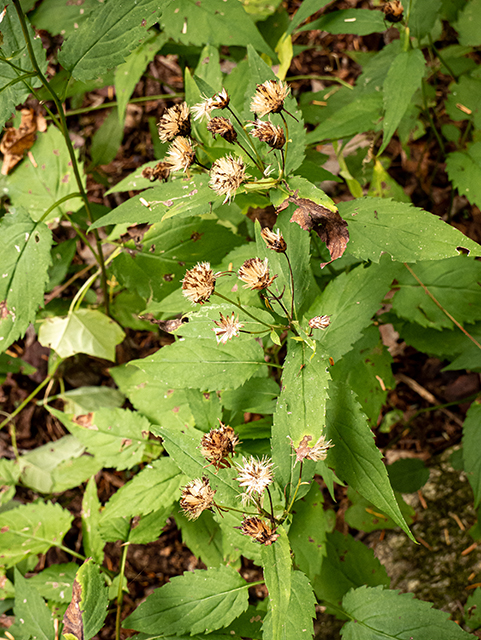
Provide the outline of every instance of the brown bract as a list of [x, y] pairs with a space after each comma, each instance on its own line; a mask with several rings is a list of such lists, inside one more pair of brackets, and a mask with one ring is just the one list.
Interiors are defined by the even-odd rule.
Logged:
[[24, 153], [32, 147], [35, 141], [35, 135], [37, 131], [37, 117], [33, 109], [22, 109], [21, 114], [21, 122], [17, 130], [12, 127], [6, 129], [0, 145], [0, 152], [4, 154], [2, 169], [2, 175], [6, 175], [22, 160]]
[[287, 245], [279, 228], [275, 233], [267, 227], [261, 230], [261, 235], [266, 244], [268, 248], [278, 253], [285, 253], [287, 249]]
[[257, 85], [256, 92], [251, 102], [250, 110], [261, 117], [269, 113], [280, 113], [284, 106], [284, 102], [291, 89], [281, 81], [274, 81], [270, 80]]
[[209, 433], [203, 436], [201, 442], [201, 454], [218, 470], [232, 466], [227, 458], [235, 453], [235, 446], [240, 443], [232, 427], [227, 426], [220, 422], [220, 427], [216, 429], [212, 429]]
[[279, 126], [274, 126], [271, 122], [259, 121], [252, 123], [253, 128], [251, 132], [250, 132], [252, 136], [257, 138], [261, 141], [264, 142], [273, 149], [280, 149], [285, 146], [286, 140], [283, 128]]
[[142, 172], [142, 177], [148, 179], [152, 182], [158, 180], [163, 181], [167, 181], [170, 174], [171, 166], [168, 162], [161, 161], [153, 167], [145, 167]]
[[227, 118], [219, 116], [211, 118], [207, 125], [207, 129], [212, 135], [215, 140], [215, 135], [219, 135], [229, 143], [235, 143], [237, 139], [237, 134], [230, 120]]
[[243, 520], [241, 528], [242, 533], [251, 537], [258, 542], [266, 546], [270, 546], [279, 536], [262, 520], [256, 516], [248, 517]]
[[296, 191], [293, 196], [288, 197], [277, 210], [277, 213], [287, 208], [288, 204], [292, 203], [298, 206], [289, 221], [298, 223], [302, 229], [309, 231], [314, 230], [322, 241], [325, 243], [330, 253], [331, 261], [326, 263], [321, 263], [321, 269], [342, 256], [349, 240], [349, 235], [346, 222], [342, 219], [338, 212], [334, 212], [329, 209], [306, 198], [298, 198]]

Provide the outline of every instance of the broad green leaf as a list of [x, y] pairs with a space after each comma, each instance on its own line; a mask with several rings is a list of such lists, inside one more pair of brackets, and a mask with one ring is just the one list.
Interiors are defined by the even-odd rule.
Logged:
[[364, 9], [346, 9], [327, 13], [320, 18], [304, 26], [299, 31], [317, 29], [334, 34], [344, 34], [367, 35], [378, 32], [379, 33], [386, 31], [386, 26], [383, 13], [380, 11]]
[[326, 553], [326, 533], [334, 526], [333, 513], [324, 510], [324, 502], [322, 494], [317, 483], [313, 482], [307, 495], [297, 502], [293, 508], [293, 521], [289, 530], [289, 540], [294, 556], [294, 564], [312, 580], [320, 573], [323, 559]]
[[409, 13], [409, 27], [411, 34], [414, 38], [422, 39], [430, 33], [435, 25], [439, 13], [442, 9], [444, 3], [441, 3], [437, 0], [413, 0]]
[[71, 35], [65, 41], [59, 54], [59, 62], [66, 69], [78, 80], [85, 81], [91, 79], [112, 68], [123, 63], [128, 55], [140, 42], [147, 37], [148, 30], [159, 18], [161, 13], [168, 1], [161, 2], [157, 0], [138, 0], [133, 6], [130, 0], [118, 0], [113, 3], [106, 3], [94, 13], [90, 20], [85, 22]]
[[72, 588], [78, 567], [74, 562], [69, 563], [55, 564], [35, 574], [28, 578], [28, 584], [34, 587], [43, 598], [58, 603], [66, 603], [70, 602], [72, 595]]
[[[71, 164], [70, 157], [62, 134], [56, 127], [50, 126], [45, 133], [38, 133], [38, 138], [31, 150], [36, 163], [36, 167], [28, 158], [24, 160], [8, 179], [7, 186], [7, 193], [16, 207], [23, 207], [27, 210], [34, 221], [40, 220], [45, 212], [60, 199], [68, 195], [79, 191]], [[49, 221], [67, 212], [76, 212], [82, 205], [82, 200], [78, 198], [73, 198], [55, 208], [45, 220]], [[79, 156], [77, 150], [76, 155], [78, 161]], [[85, 187], [85, 176], [83, 180]]]
[[450, 91], [447, 96], [445, 103], [445, 108], [448, 115], [454, 121], [469, 120], [473, 122], [476, 128], [481, 128], [481, 107], [480, 103], [481, 95], [481, 79], [478, 74], [473, 73], [459, 77], [458, 83], [452, 83], [449, 87]]
[[[20, 23], [13, 3], [6, 5], [6, 12], [1, 24], [1, 33], [4, 41], [1, 43], [2, 55], [13, 64], [22, 69], [24, 74], [13, 68], [6, 62], [0, 60], [0, 129], [4, 127], [5, 122], [15, 113], [15, 107], [25, 101], [31, 92], [23, 82], [17, 79], [28, 73], [33, 73], [34, 69], [31, 63]], [[45, 73], [47, 67], [46, 54], [40, 38], [35, 36], [27, 18], [26, 21], [29, 31], [35, 57], [42, 72]], [[26, 78], [27, 82], [35, 88], [41, 86], [41, 81], [32, 75]]]
[[57, 504], [38, 502], [20, 506], [0, 514], [0, 564], [10, 567], [31, 555], [46, 553], [50, 547], [60, 545], [63, 538], [69, 529], [73, 518], [69, 511]]
[[390, 484], [385, 466], [382, 461], [382, 457], [374, 442], [374, 436], [360, 407], [355, 399], [352, 391], [339, 381], [329, 386], [329, 399], [327, 407], [327, 420], [326, 437], [332, 440], [334, 446], [328, 451], [327, 464], [335, 469], [336, 474], [364, 497], [389, 516], [413, 539], [410, 531], [402, 515]]
[[2, 485], [14, 485], [17, 483], [20, 476], [21, 470], [20, 466], [17, 460], [8, 460], [4, 458], [0, 460], [0, 481]]
[[54, 629], [53, 616], [50, 610], [45, 606], [45, 602], [36, 589], [30, 583], [30, 581], [25, 579], [19, 571], [15, 567], [15, 603], [14, 610], [16, 618], [20, 627], [27, 637], [32, 637], [36, 640], [53, 640], [56, 636]]
[[[217, 197], [208, 185], [208, 174], [201, 174], [190, 178], [183, 176], [144, 191], [141, 196], [132, 198], [93, 223], [91, 230], [104, 226], [114, 224], [128, 223], [129, 225], [136, 224], [161, 222], [175, 216], [183, 217], [204, 214], [213, 208], [221, 204], [222, 199]], [[149, 203], [148, 207], [140, 201], [140, 197]]]
[[191, 521], [180, 511], [174, 515], [177, 526], [181, 531], [184, 544], [191, 550], [194, 555], [202, 560], [207, 567], [217, 567], [221, 565], [224, 560], [222, 533], [219, 525], [215, 522], [211, 513], [205, 510], [196, 521]]
[[481, 626], [481, 588], [478, 587], [473, 593], [469, 596], [465, 605], [465, 611], [466, 617], [465, 621], [470, 629], [479, 629]]
[[4, 353], [0, 353], [0, 380], [2, 380], [4, 374], [11, 373], [21, 373], [24, 375], [29, 376], [35, 373], [38, 370], [30, 364], [18, 357]]
[[458, 16], [458, 19], [454, 26], [458, 34], [460, 44], [478, 46], [481, 42], [481, 22], [480, 18], [481, 12], [481, 0], [472, 0], [466, 3], [463, 9]]
[[84, 640], [89, 640], [101, 629], [107, 614], [108, 598], [108, 591], [103, 577], [100, 573], [99, 566], [94, 563], [92, 559], [87, 559], [78, 570], [75, 582], [72, 601], [69, 606], [73, 606], [76, 611], [80, 611], [83, 635]]
[[430, 473], [429, 469], [425, 466], [422, 460], [415, 458], [401, 458], [388, 466], [387, 469], [391, 485], [395, 491], [402, 493], [414, 493], [423, 487], [429, 479]]
[[381, 155], [391, 139], [407, 109], [415, 92], [421, 85], [422, 79], [426, 70], [424, 56], [420, 49], [412, 49], [398, 54], [391, 65], [383, 86], [384, 113], [383, 128], [383, 142], [377, 155]]
[[311, 132], [307, 134], [306, 140], [308, 144], [313, 144], [326, 140], [336, 140], [342, 138], [349, 138], [359, 133], [369, 131], [378, 131], [381, 127], [380, 115], [383, 102], [382, 93], [373, 93], [363, 94], [354, 99], [348, 104], [340, 108], [336, 114], [323, 120], [322, 123]]
[[314, 357], [311, 349], [303, 342], [290, 340], [288, 344], [288, 351], [284, 367], [282, 382], [282, 390], [277, 403], [272, 432], [272, 445], [276, 476], [283, 486], [292, 481], [292, 477], [295, 459], [292, 455], [291, 439], [296, 448], [305, 435], [312, 437], [311, 446], [316, 443], [325, 430], [326, 403], [328, 395], [328, 388], [330, 377], [327, 357], [318, 350]]
[[474, 506], [477, 508], [481, 502], [481, 459], [480, 455], [481, 447], [481, 405], [477, 403], [473, 403], [469, 409], [463, 425], [463, 451], [464, 469], [467, 474], [468, 480], [473, 490], [474, 496]]
[[[207, 83], [213, 90], [208, 93], [209, 97], [215, 93], [221, 91], [223, 84], [223, 76], [220, 65], [219, 48], [208, 44], [203, 49], [200, 55], [198, 63], [194, 73], [196, 80], [201, 79]], [[186, 83], [187, 81], [187, 77], [191, 78], [186, 69]]]
[[123, 123], [127, 105], [137, 83], [141, 78], [147, 66], [153, 59], [158, 51], [160, 50], [167, 39], [165, 34], [161, 33], [153, 36], [147, 40], [139, 47], [135, 48], [127, 58], [124, 64], [118, 65], [115, 70], [115, 90], [116, 94], [119, 120]]
[[50, 250], [52, 239], [51, 233], [45, 223], [34, 223], [24, 209], [13, 210], [9, 213], [5, 214], [0, 222], [0, 252], [2, 259], [0, 286], [0, 351], [4, 351], [18, 338], [24, 334], [30, 323], [34, 321], [39, 307], [43, 305], [43, 296], [48, 276], [48, 268], [50, 264]]
[[52, 472], [52, 477], [53, 483], [52, 492], [56, 493], [60, 493], [79, 486], [85, 482], [93, 475], [97, 474], [102, 467], [102, 463], [98, 461], [94, 456], [83, 455], [78, 458], [73, 458], [65, 461], [56, 467]]
[[[371, 502], [349, 487], [348, 490], [348, 496], [352, 503], [345, 513], [345, 520], [349, 527], [368, 533], [379, 530], [390, 529], [394, 529], [398, 526], [394, 520], [388, 516]], [[412, 524], [416, 515], [414, 509], [407, 504], [399, 493], [394, 493], [395, 497], [401, 513], [408, 525]]]
[[170, 507], [180, 496], [180, 486], [187, 481], [185, 476], [180, 472], [178, 466], [169, 458], [163, 457], [148, 465], [115, 493], [106, 504], [101, 515], [100, 521], [109, 520], [119, 516], [132, 517], [136, 515], [147, 515], [153, 511]]
[[47, 286], [47, 290], [50, 291], [55, 287], [63, 283], [76, 252], [77, 244], [77, 238], [70, 238], [53, 247], [52, 246], [51, 255], [52, 264], [49, 270], [49, 281]]
[[148, 442], [148, 436], [150, 425], [149, 421], [139, 413], [119, 408], [104, 408], [89, 415], [88, 423], [77, 423], [70, 420], [66, 414], [51, 408], [50, 410], [88, 451], [92, 455], [105, 467], [110, 467], [118, 470], [129, 469], [141, 462]]
[[64, 402], [64, 410], [67, 414], [71, 413], [75, 415], [84, 414], [97, 411], [102, 408], [112, 408], [121, 407], [125, 400], [125, 396], [117, 389], [103, 386], [99, 387], [89, 386], [83, 386], [64, 392], [58, 395]]
[[238, 0], [211, 0], [207, 3], [199, 3], [194, 0], [178, 0], [163, 8], [161, 24], [163, 30], [171, 38], [183, 44], [201, 46], [207, 43], [216, 46], [224, 45], [245, 47], [248, 42], [256, 49], [274, 58], [275, 54], [261, 35], [254, 23]]
[[[192, 340], [204, 340], [206, 344], [210, 343], [217, 344], [213, 330], [215, 327], [214, 321], [219, 321], [220, 314], [226, 316], [231, 314], [234, 308], [232, 304], [226, 303], [216, 304], [213, 302], [206, 305], [196, 305], [198, 310], [192, 312], [186, 315], [189, 321], [174, 332], [192, 343]], [[239, 310], [235, 308], [235, 317], [241, 322], [246, 333], [242, 332], [226, 343], [229, 344], [235, 344], [243, 342], [252, 342], [252, 332], [269, 331], [269, 328], [260, 323], [275, 324], [275, 319], [268, 311], [247, 305], [243, 305], [243, 309]], [[211, 300], [220, 300], [214, 296]], [[229, 284], [232, 289], [232, 278]], [[247, 313], [252, 314], [252, 318]], [[254, 320], [255, 317], [258, 321]]]
[[[35, 28], [45, 30], [54, 35], [61, 35], [67, 37], [74, 33], [89, 16], [92, 20], [92, 11], [97, 8], [100, 9], [98, 0], [84, 0], [81, 5], [74, 2], [67, 2], [64, 0], [43, 0], [39, 7], [31, 14], [30, 19]], [[55, 19], [51, 18], [55, 15]]]
[[265, 631], [266, 620], [263, 627], [265, 640], [279, 640], [284, 637], [287, 621], [286, 614], [290, 600], [291, 592], [291, 585], [292, 567], [289, 542], [286, 531], [282, 525], [277, 530], [279, 537], [275, 542], [268, 546], [262, 546], [262, 564], [265, 583], [268, 590], [269, 605], [268, 610], [269, 621], [268, 625], [269, 633]]
[[124, 129], [123, 124], [123, 120], [120, 120], [117, 109], [113, 108], [103, 122], [101, 126], [97, 129], [92, 137], [92, 143], [90, 151], [91, 157], [91, 163], [90, 168], [108, 164], [114, 159], [118, 152], [122, 141]]
[[55, 350], [60, 357], [65, 358], [70, 357], [78, 353], [83, 353], [115, 362], [115, 346], [124, 340], [125, 335], [122, 329], [112, 320], [99, 311], [87, 309], [81, 309], [71, 313], [65, 317], [58, 317], [47, 318], [40, 327], [38, 339], [41, 344]]
[[174, 633], [178, 635], [185, 634], [208, 633], [227, 626], [248, 607], [248, 585], [231, 566], [222, 566], [218, 568], [188, 572], [171, 579], [169, 583], [153, 592], [123, 623], [124, 627], [138, 631], [156, 634], [161, 628], [164, 635]]
[[337, 531], [327, 533], [326, 544], [326, 550], [322, 563], [321, 571], [313, 581], [314, 591], [320, 600], [340, 606], [342, 598], [350, 589], [366, 585], [373, 587], [380, 585], [389, 587], [390, 580], [384, 567], [374, 555], [373, 550], [350, 535], [344, 535]]
[[[420, 262], [411, 269], [446, 311], [456, 318], [460, 323], [473, 323], [481, 319], [481, 289], [478, 283], [481, 279], [481, 263], [464, 255], [440, 261]], [[422, 326], [438, 329], [454, 329], [454, 324], [442, 310], [438, 307], [408, 270], [404, 268], [396, 277], [399, 289], [393, 299], [393, 310], [398, 316]]]
[[378, 198], [362, 198], [352, 201], [339, 203], [339, 213], [348, 223], [350, 238], [346, 251], [360, 259], [378, 262], [383, 252], [391, 255], [393, 260], [403, 262], [416, 262], [420, 260], [437, 260], [448, 257], [459, 255], [458, 247], [464, 248], [476, 255], [481, 255], [481, 246], [465, 236], [461, 232], [430, 213], [406, 204]]
[[171, 514], [172, 507], [171, 506], [155, 511], [154, 511], [145, 516], [140, 517], [139, 521], [135, 520], [129, 533], [128, 542], [132, 544], [147, 544], [156, 540], [159, 538]]
[[83, 545], [87, 556], [92, 557], [95, 562], [102, 565], [104, 556], [104, 544], [99, 531], [99, 527], [101, 503], [98, 498], [96, 481], [93, 475], [88, 482], [83, 496], [81, 513], [82, 525]]
[[439, 640], [467, 640], [471, 636], [465, 632], [455, 623], [448, 619], [449, 614], [431, 608], [431, 603], [415, 600], [411, 594], [402, 594], [393, 590], [387, 590], [382, 587], [362, 587], [350, 591], [344, 596], [342, 605], [343, 609], [350, 619], [342, 629], [343, 640], [425, 640], [430, 637]]
[[225, 408], [235, 412], [247, 412], [263, 414], [272, 414], [275, 410], [275, 402], [280, 390], [277, 382], [271, 378], [265, 378], [263, 379], [256, 378], [248, 380], [244, 385], [234, 390], [222, 392], [222, 403]]
[[371, 427], [375, 427], [382, 407], [385, 402], [389, 389], [394, 389], [396, 385], [391, 366], [393, 360], [387, 348], [383, 345], [378, 328], [371, 324], [363, 333], [361, 338], [356, 342], [351, 350], [340, 358], [330, 370], [333, 380], [343, 380], [348, 383], [355, 393], [364, 413], [368, 418]]
[[317, 329], [313, 331], [314, 337], [318, 342], [318, 348], [322, 348], [324, 352], [336, 362], [346, 353], [350, 351], [354, 343], [361, 339], [363, 331], [370, 325], [372, 317], [381, 308], [383, 298], [389, 291], [392, 281], [396, 277], [400, 267], [384, 257], [379, 265], [373, 264], [367, 266], [361, 265], [348, 272], [343, 273], [330, 282], [311, 307], [305, 318], [326, 315], [331, 316], [330, 326], [324, 330]]
[[481, 142], [475, 142], [467, 147], [466, 151], [457, 151], [447, 154], [446, 159], [446, 170], [451, 181], [454, 187], [458, 189], [460, 195], [465, 196], [470, 203], [481, 206], [481, 189], [480, 185], [481, 179]]
[[287, 31], [287, 35], [289, 35], [303, 22], [309, 17], [321, 9], [326, 5], [330, 3], [331, 0], [304, 0], [298, 8], [296, 12], [292, 18], [291, 23]]
[[263, 636], [264, 640], [271, 640], [279, 638], [283, 640], [299, 640], [302, 638], [314, 638], [313, 620], [316, 616], [316, 599], [313, 593], [312, 588], [307, 577], [300, 571], [291, 571], [291, 590], [289, 604], [283, 615], [284, 623], [280, 631], [280, 635], [275, 636], [272, 624], [273, 619], [270, 611], [268, 612], [263, 625]]
[[140, 360], [132, 360], [129, 364], [138, 368], [154, 381], [164, 383], [165, 390], [172, 388], [195, 388], [207, 391], [234, 389], [242, 385], [250, 378], [264, 373], [265, 364], [263, 351], [260, 345], [254, 341], [239, 342], [223, 345], [217, 345], [209, 340], [198, 339], [175, 343], [160, 349], [153, 355]]

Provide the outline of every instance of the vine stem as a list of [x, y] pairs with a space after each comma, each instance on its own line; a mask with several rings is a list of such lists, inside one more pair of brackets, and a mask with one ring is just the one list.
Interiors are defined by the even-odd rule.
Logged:
[[130, 543], [126, 542], [123, 546], [123, 550], [122, 554], [120, 570], [118, 577], [119, 581], [117, 596], [117, 605], [116, 615], [115, 634], [116, 640], [120, 640], [121, 620], [121, 615], [123, 599], [123, 577], [124, 577], [126, 561], [128, 550]]
[[[82, 198], [88, 218], [91, 224], [93, 223], [93, 218], [88, 197], [81, 179], [79, 168], [71, 140], [70, 139], [66, 120], [62, 105], [55, 91], [51, 88], [49, 83], [41, 71], [35, 56], [30, 36], [23, 12], [20, 4], [20, 0], [12, 0], [17, 12], [28, 51], [31, 63], [43, 85], [52, 97], [56, 107], [61, 126], [63, 136], [67, 147], [78, 188]], [[98, 254], [98, 260], [101, 273], [101, 281], [104, 299], [105, 314], [109, 315], [109, 302], [106, 271], [100, 238], [96, 228], [93, 233], [95, 238]]]
[[409, 266], [407, 263], [403, 263], [406, 268], [415, 279], [418, 282], [425, 292], [440, 309], [461, 331], [481, 350], [481, 344], [462, 327], [462, 325], [445, 309], [428, 289], [424, 284]]

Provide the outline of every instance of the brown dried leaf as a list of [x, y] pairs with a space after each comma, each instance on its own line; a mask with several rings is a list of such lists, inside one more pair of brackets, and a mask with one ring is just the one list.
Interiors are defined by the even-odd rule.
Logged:
[[338, 213], [333, 211], [306, 198], [298, 198], [296, 191], [293, 196], [288, 197], [277, 211], [279, 212], [287, 207], [289, 202], [298, 206], [292, 216], [290, 221], [298, 223], [302, 229], [309, 231], [314, 230], [322, 241], [325, 243], [330, 253], [331, 261], [326, 263], [321, 263], [321, 268], [333, 261], [342, 256], [349, 240], [349, 234], [347, 228], [347, 224]]
[[83, 640], [84, 636], [83, 627], [82, 612], [80, 609], [80, 604], [82, 593], [82, 588], [77, 579], [75, 579], [73, 585], [72, 599], [64, 615], [63, 620], [64, 627], [62, 632], [64, 636], [69, 634], [78, 640]]
[[4, 157], [1, 174], [6, 176], [23, 157], [24, 153], [32, 147], [35, 141], [35, 135], [37, 131], [37, 117], [33, 109], [22, 109], [21, 123], [18, 129], [12, 128], [7, 128], [0, 144], [0, 152], [4, 153]]

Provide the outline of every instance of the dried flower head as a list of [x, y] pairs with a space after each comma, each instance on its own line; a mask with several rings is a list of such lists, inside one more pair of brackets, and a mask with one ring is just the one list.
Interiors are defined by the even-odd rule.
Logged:
[[218, 326], [212, 329], [216, 335], [217, 343], [225, 344], [233, 337], [239, 335], [239, 331], [244, 325], [240, 323], [236, 317], [234, 312], [229, 316], [224, 317], [222, 313], [220, 313], [220, 321], [213, 321]]
[[224, 87], [221, 91], [214, 95], [212, 99], [216, 104], [216, 109], [222, 109], [226, 108], [229, 104], [230, 102], [230, 98], [225, 88]]
[[385, 19], [389, 22], [394, 23], [400, 22], [403, 17], [404, 8], [400, 1], [401, 0], [391, 0], [383, 5], [382, 9], [385, 15]]
[[182, 509], [189, 520], [196, 520], [204, 510], [211, 509], [214, 503], [213, 498], [216, 492], [210, 487], [208, 478], [204, 477], [201, 479], [194, 479], [183, 488], [180, 503]]
[[222, 109], [228, 106], [230, 101], [230, 98], [226, 90], [223, 87], [222, 91], [209, 98], [202, 94], [202, 102], [198, 103], [192, 107], [192, 111], [194, 114], [194, 120], [210, 119], [211, 112], [215, 109]]
[[267, 257], [263, 261], [257, 257], [246, 260], [240, 268], [238, 272], [238, 277], [245, 283], [242, 288], [247, 288], [253, 290], [260, 290], [267, 289], [278, 275], [276, 275], [271, 278], [270, 276]]
[[214, 140], [216, 135], [219, 135], [223, 138], [230, 143], [235, 143], [237, 139], [237, 134], [230, 120], [224, 117], [216, 116], [211, 119], [207, 125], [207, 130], [213, 134]]
[[250, 110], [261, 117], [269, 113], [277, 113], [281, 112], [284, 106], [284, 102], [290, 91], [290, 88], [282, 83], [282, 81], [274, 81], [270, 80], [258, 85], [255, 94], [251, 101]]
[[284, 147], [286, 140], [284, 130], [281, 126], [274, 126], [271, 122], [259, 120], [251, 124], [252, 128], [251, 135], [257, 138], [261, 141], [264, 142], [274, 149], [280, 149]]
[[316, 316], [310, 319], [308, 324], [311, 329], [321, 329], [323, 330], [327, 328], [330, 324], [330, 317], [332, 316], [324, 315], [322, 316]]
[[235, 466], [239, 474], [236, 479], [239, 483], [241, 487], [246, 487], [246, 494], [251, 497], [254, 492], [261, 495], [267, 486], [273, 482], [273, 476], [272, 471], [273, 463], [265, 456], [260, 460], [251, 456], [249, 460], [243, 459], [243, 464]]
[[153, 167], [145, 167], [142, 172], [142, 177], [149, 179], [152, 182], [156, 180], [167, 181], [170, 174], [171, 165], [167, 162], [161, 161]]
[[192, 165], [195, 159], [195, 152], [189, 139], [182, 137], [177, 137], [169, 148], [167, 156], [167, 161], [171, 168], [171, 171], [184, 171]]
[[206, 262], [199, 263], [186, 272], [183, 280], [182, 291], [183, 295], [192, 302], [202, 304], [208, 300], [214, 291], [216, 280], [216, 276], [210, 267], [210, 264]]
[[243, 159], [229, 155], [218, 159], [213, 164], [210, 170], [210, 177], [209, 186], [214, 190], [217, 195], [225, 195], [224, 203], [229, 200], [234, 196], [236, 191], [245, 179], [245, 167]]
[[227, 426], [220, 422], [220, 427], [216, 429], [212, 429], [209, 433], [204, 435], [201, 441], [201, 453], [217, 470], [221, 468], [226, 468], [231, 466], [227, 456], [235, 454], [235, 447], [239, 442], [238, 438], [235, 434], [234, 430], [229, 426]]
[[165, 143], [172, 140], [177, 136], [189, 136], [191, 131], [190, 112], [188, 105], [184, 102], [170, 108], [162, 115], [158, 124], [158, 129], [160, 140]]
[[242, 533], [251, 537], [258, 542], [267, 546], [271, 545], [279, 536], [263, 521], [257, 516], [243, 518], [241, 529]]
[[279, 229], [275, 233], [266, 227], [261, 231], [261, 235], [263, 239], [266, 243], [269, 249], [279, 253], [285, 253], [287, 249], [287, 245]]
[[311, 447], [308, 443], [312, 440], [312, 436], [306, 434], [301, 441], [298, 447], [296, 449], [291, 439], [291, 444], [296, 454], [296, 463], [301, 462], [305, 459], [314, 461], [325, 460], [327, 456], [328, 449], [334, 446], [331, 441], [327, 441], [324, 435], [321, 436], [315, 444]]

